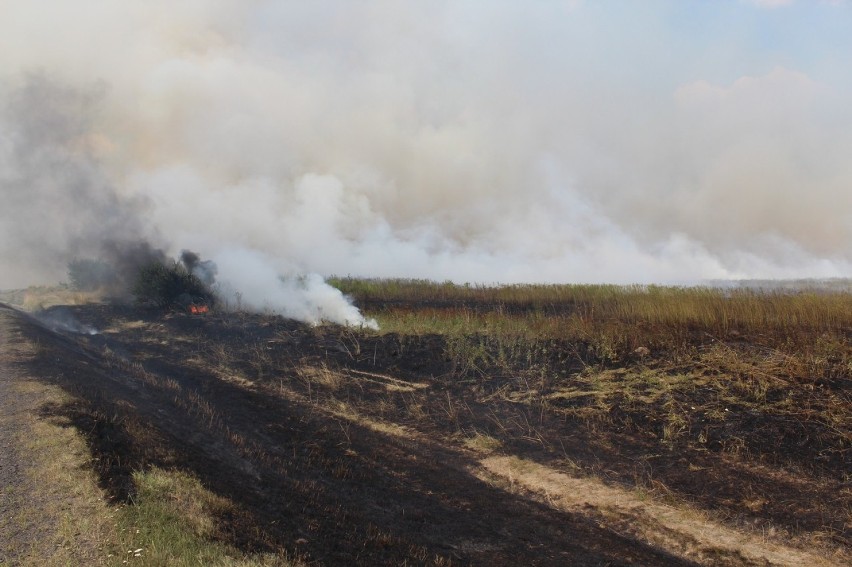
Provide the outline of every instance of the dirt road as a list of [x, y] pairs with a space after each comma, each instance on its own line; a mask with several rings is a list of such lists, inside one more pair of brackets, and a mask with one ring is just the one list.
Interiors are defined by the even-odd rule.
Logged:
[[107, 510], [90, 470], [87, 466], [90, 456], [88, 449], [77, 432], [52, 421], [44, 412], [45, 408], [68, 401], [68, 396], [61, 389], [28, 372], [38, 354], [38, 348], [21, 333], [21, 325], [26, 326], [19, 313], [0, 305], [0, 565], [73, 564], [93, 564], [98, 560], [98, 539], [101, 535], [98, 517], [104, 517]]

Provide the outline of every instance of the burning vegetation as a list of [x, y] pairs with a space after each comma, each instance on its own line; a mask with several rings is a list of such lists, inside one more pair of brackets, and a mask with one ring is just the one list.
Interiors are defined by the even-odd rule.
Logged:
[[213, 291], [199, 278], [188, 270], [184, 264], [177, 262], [166, 264], [156, 262], [142, 267], [137, 274], [132, 291], [134, 297], [137, 302], [144, 305], [151, 305], [163, 308], [180, 307], [187, 309], [201, 305], [205, 306], [213, 302], [215, 297]]
[[251, 250], [235, 248], [227, 254], [219, 254], [214, 260], [203, 260], [198, 253], [184, 249], [177, 260], [145, 241], [133, 242], [107, 242], [101, 248], [101, 258], [73, 259], [68, 265], [68, 280], [73, 291], [123, 304], [129, 303], [162, 309], [183, 311], [193, 314], [204, 314], [215, 308], [226, 311], [241, 310], [274, 314], [315, 325], [331, 323], [377, 330], [379, 325], [372, 319], [365, 318], [346, 295], [325, 281], [324, 277], [315, 273], [301, 273], [284, 261], [263, 256]]
[[188, 308], [189, 313], [194, 314], [205, 314], [209, 312], [209, 306], [204, 304], [198, 305], [194, 304], [190, 304]]
[[68, 264], [68, 275], [71, 286], [78, 291], [100, 291], [107, 295], [122, 298], [131, 298], [139, 305], [170, 309], [180, 309], [195, 314], [207, 313], [216, 300], [214, 289], [216, 269], [214, 262], [201, 260], [198, 254], [184, 249], [179, 260], [170, 259], [162, 251], [154, 249], [147, 245], [137, 245], [132, 250], [135, 254], [113, 254], [119, 261], [110, 261], [99, 259], [75, 259]]

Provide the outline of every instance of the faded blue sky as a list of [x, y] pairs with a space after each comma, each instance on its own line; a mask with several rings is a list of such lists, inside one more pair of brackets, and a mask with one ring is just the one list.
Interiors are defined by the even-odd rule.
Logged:
[[[395, 1], [239, 2], [235, 0], [32, 2], [5, 0], [0, 28], [0, 96], [7, 110], [0, 118], [0, 179], [19, 179], [0, 188], [8, 194], [25, 185], [41, 187], [40, 203], [69, 190], [59, 174], [40, 175], [16, 156], [48, 147], [81, 161], [74, 175], [95, 172], [90, 185], [145, 205], [144, 223], [171, 248], [191, 247], [208, 256], [233, 258], [235, 249], [261, 254], [279, 269], [492, 282], [525, 281], [687, 282], [708, 278], [852, 276], [852, 40], [852, 3], [843, 1], [652, 0], [496, 1]], [[78, 243], [97, 240], [80, 227], [85, 211], [56, 210], [46, 247], [57, 260], [50, 266], [26, 267], [20, 241], [34, 242], [21, 220], [44, 214], [44, 208], [27, 215], [27, 199], [18, 194], [16, 211], [0, 213], [0, 259], [24, 278], [47, 278], [59, 272], [69, 232]], [[35, 99], [35, 115], [59, 112], [81, 130], [68, 140], [30, 136], [33, 126], [9, 108], [36, 71], [53, 89]], [[59, 97], [92, 99], [85, 112]]]

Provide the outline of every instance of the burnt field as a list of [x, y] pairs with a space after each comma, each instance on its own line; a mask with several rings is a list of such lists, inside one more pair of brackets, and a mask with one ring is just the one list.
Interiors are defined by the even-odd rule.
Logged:
[[84, 434], [99, 481], [115, 505], [135, 502], [140, 470], [180, 471], [220, 499], [205, 537], [262, 558], [287, 557], [306, 564], [689, 565], [843, 564], [852, 558], [852, 310], [848, 293], [746, 294], [603, 288], [478, 290], [413, 282], [374, 284], [344, 280], [335, 282], [381, 325], [381, 331], [301, 324], [273, 315], [215, 311], [202, 315], [102, 304], [48, 307], [36, 319], [10, 310], [15, 336], [37, 346], [37, 354], [19, 364], [70, 393], [74, 401], [42, 408], [44, 416], [60, 420]]

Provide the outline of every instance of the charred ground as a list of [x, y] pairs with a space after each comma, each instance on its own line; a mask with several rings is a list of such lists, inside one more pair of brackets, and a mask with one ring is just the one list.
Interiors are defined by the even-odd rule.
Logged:
[[[214, 537], [248, 551], [285, 552], [319, 564], [733, 564], [799, 563], [816, 560], [841, 563], [849, 558], [852, 500], [850, 446], [850, 329], [798, 329], [787, 338], [788, 349], [740, 326], [725, 335], [695, 323], [676, 330], [652, 322], [636, 327], [635, 342], [602, 344], [602, 334], [516, 335], [420, 327], [381, 333], [330, 326], [313, 327], [268, 315], [217, 313], [201, 316], [98, 304], [57, 308], [100, 334], [57, 332], [17, 314], [17, 331], [40, 347], [28, 370], [72, 392], [75, 402], [42, 409], [46, 415], [61, 415], [86, 435], [101, 483], [116, 501], [133, 501], [133, 472], [150, 468], [182, 470], [234, 504], [217, 518]], [[505, 301], [466, 303], [381, 304], [373, 300], [372, 313], [399, 321], [405, 312], [433, 317], [462, 309], [466, 318], [541, 311], [536, 305], [505, 307]], [[810, 332], [818, 360], [794, 358], [803, 346], [789, 342]], [[709, 533], [702, 537], [690, 522]]]

